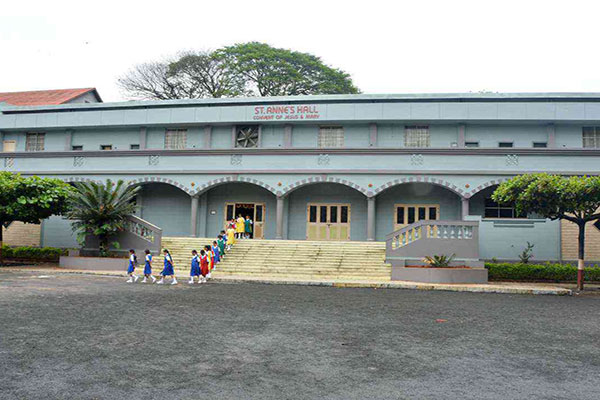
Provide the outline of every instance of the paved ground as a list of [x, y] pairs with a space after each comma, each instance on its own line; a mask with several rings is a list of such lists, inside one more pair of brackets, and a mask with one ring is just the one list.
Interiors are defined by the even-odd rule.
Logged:
[[600, 390], [600, 298], [596, 296], [540, 296], [249, 284], [209, 284], [201, 287], [125, 284], [122, 278], [49, 273], [45, 279], [39, 272], [0, 271], [0, 399], [179, 399], [183, 398], [206, 399], [249, 398], [272, 399], [396, 399], [400, 398], [471, 399], [598, 399]]

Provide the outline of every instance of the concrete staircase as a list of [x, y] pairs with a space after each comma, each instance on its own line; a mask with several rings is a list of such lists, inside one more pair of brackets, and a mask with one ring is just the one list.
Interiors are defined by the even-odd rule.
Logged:
[[[391, 266], [385, 263], [385, 242], [331, 242], [276, 240], [238, 240], [226, 257], [219, 265], [213, 277], [259, 277], [331, 280], [389, 280], [391, 275]], [[192, 249], [200, 249], [213, 240], [205, 238], [173, 237], [163, 237], [162, 242], [163, 248], [169, 249], [174, 259], [176, 270], [188, 273]]]

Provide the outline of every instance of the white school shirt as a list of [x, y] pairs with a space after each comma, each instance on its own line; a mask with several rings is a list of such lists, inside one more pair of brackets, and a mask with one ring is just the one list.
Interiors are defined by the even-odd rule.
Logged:
[[149, 262], [151, 261], [151, 257], [150, 254], [147, 254], [145, 257], [145, 261]]
[[136, 263], [136, 259], [134, 254], [131, 254], [130, 257], [130, 262], [134, 264]]
[[173, 263], [172, 258], [170, 254], [167, 254], [165, 257], [168, 262], [172, 265], [173, 265]]

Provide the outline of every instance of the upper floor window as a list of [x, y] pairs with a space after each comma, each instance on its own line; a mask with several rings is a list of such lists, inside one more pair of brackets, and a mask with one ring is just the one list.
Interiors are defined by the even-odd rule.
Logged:
[[475, 141], [466, 141], [465, 143], [465, 147], [474, 148], [480, 147], [479, 146], [479, 142]]
[[583, 148], [600, 148], [600, 127], [583, 127], [582, 137], [583, 141]]
[[252, 148], [259, 147], [260, 129], [258, 125], [247, 125], [243, 126], [236, 126], [235, 141], [234, 145], [238, 148]]
[[130, 149], [133, 150], [138, 150], [140, 149], [140, 145], [138, 144], [130, 144]]
[[113, 146], [111, 145], [100, 145], [100, 150], [106, 151], [114, 149], [113, 148]]
[[524, 218], [528, 217], [524, 214], [518, 214], [515, 209], [514, 205], [510, 204], [505, 206], [505, 204], [501, 205], [490, 198], [485, 198], [484, 203], [484, 218]]
[[318, 139], [318, 144], [317, 142], [319, 148], [340, 148], [344, 147], [344, 128], [341, 126], [325, 126], [319, 128]]
[[72, 145], [72, 150], [75, 151], [82, 151], [83, 149], [83, 145]]
[[405, 147], [430, 147], [430, 134], [428, 126], [405, 126], [405, 132], [404, 143]]
[[5, 152], [15, 152], [16, 150], [16, 141], [14, 140], [4, 140], [3, 143], [2, 151]]
[[498, 147], [503, 148], [512, 148], [513, 146], [513, 142], [499, 142], [498, 145]]
[[547, 142], [533, 142], [533, 148], [547, 148]]
[[187, 129], [167, 129], [165, 133], [165, 137], [164, 146], [165, 149], [185, 149], [187, 144]]
[[45, 133], [26, 133], [26, 142], [25, 151], [43, 151], [44, 149]]

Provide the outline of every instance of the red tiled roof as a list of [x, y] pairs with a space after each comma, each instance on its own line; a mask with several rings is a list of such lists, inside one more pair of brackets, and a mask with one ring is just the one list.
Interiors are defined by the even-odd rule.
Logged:
[[79, 89], [68, 89], [48, 90], [17, 92], [0, 92], [0, 103], [5, 102], [11, 105], [20, 106], [56, 105], [62, 104], [67, 102], [89, 92], [93, 91], [98, 100], [102, 101], [97, 93], [95, 88], [81, 88]]

